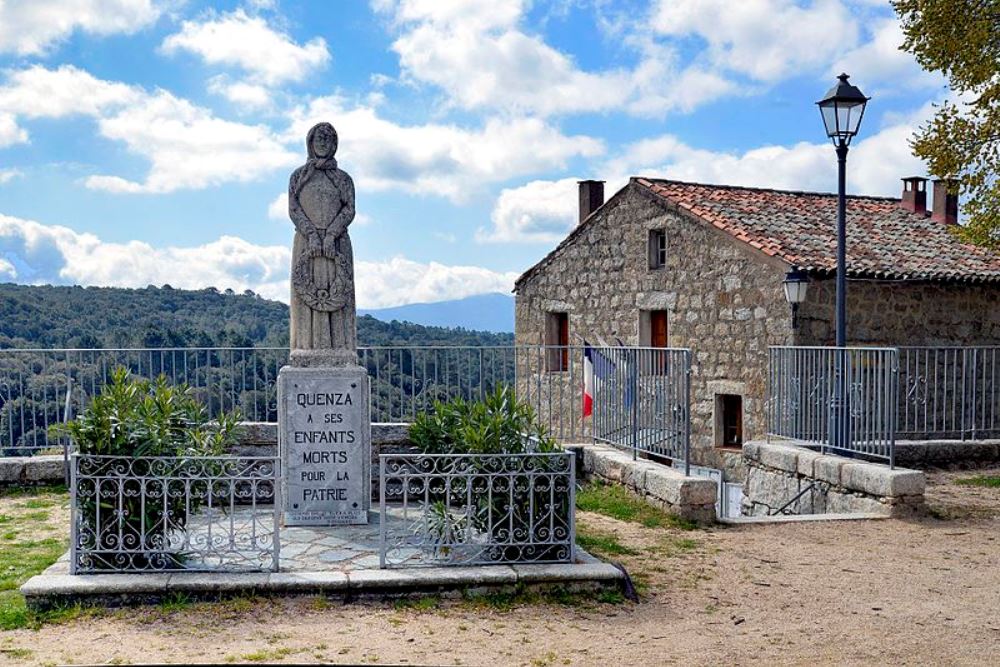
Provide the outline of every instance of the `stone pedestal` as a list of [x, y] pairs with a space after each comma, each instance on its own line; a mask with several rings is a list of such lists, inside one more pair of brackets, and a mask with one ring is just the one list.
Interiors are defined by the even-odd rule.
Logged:
[[366, 370], [356, 365], [316, 368], [282, 367], [278, 379], [279, 417], [279, 445], [283, 475], [283, 518], [285, 526], [367, 524], [370, 503], [371, 437], [368, 376]]

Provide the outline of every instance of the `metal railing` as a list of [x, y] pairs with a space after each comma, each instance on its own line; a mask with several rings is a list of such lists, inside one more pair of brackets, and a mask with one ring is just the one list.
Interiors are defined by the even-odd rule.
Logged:
[[575, 538], [575, 456], [569, 452], [484, 455], [412, 455], [384, 454], [380, 456], [380, 566], [384, 568], [453, 565], [477, 565], [511, 563], [561, 563], [573, 561]]
[[683, 462], [689, 475], [690, 443], [690, 393], [691, 353], [687, 349], [633, 348], [618, 347], [614, 348], [591, 348], [591, 357], [594, 370], [594, 384], [592, 432], [595, 440], [632, 450], [634, 454], [642, 453], [666, 457]]
[[[411, 346], [403, 347], [364, 347], [358, 349], [358, 360], [371, 376], [371, 414], [374, 422], [403, 423], [432, 408], [435, 401], [458, 397], [476, 401], [500, 386], [513, 387], [518, 399], [532, 405], [549, 434], [564, 443], [589, 441], [593, 438], [627, 448], [679, 458], [686, 451], [689, 429], [689, 387], [690, 354], [687, 350], [617, 347], [592, 347], [599, 364], [595, 365], [593, 417], [583, 416], [584, 346]], [[135, 376], [149, 378], [164, 374], [171, 383], [187, 383], [212, 416], [237, 408], [247, 421], [275, 422], [277, 418], [276, 382], [279, 369], [288, 362], [287, 348], [172, 348], [162, 349], [42, 350], [13, 349], [0, 351], [0, 455], [30, 455], [58, 447], [61, 452], [65, 442], [50, 440], [49, 426], [83, 410], [91, 398], [101, 392], [116, 367], [127, 367]]]
[[769, 373], [767, 407], [768, 435], [798, 440], [819, 445], [822, 451], [831, 450], [836, 453], [848, 453], [886, 460], [893, 466], [898, 402], [898, 350], [889, 348], [772, 347], [769, 351]]
[[70, 569], [73, 574], [112, 572], [193, 571], [277, 571], [279, 564], [278, 458], [269, 457], [132, 457], [77, 455], [72, 456]]
[[900, 386], [899, 390], [898, 435], [901, 439], [967, 439], [1000, 438], [1000, 347], [900, 347], [899, 352]]

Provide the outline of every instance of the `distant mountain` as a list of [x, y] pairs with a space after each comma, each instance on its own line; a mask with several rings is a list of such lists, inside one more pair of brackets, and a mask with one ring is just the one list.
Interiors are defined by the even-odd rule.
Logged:
[[455, 327], [478, 331], [505, 332], [514, 332], [514, 301], [512, 296], [500, 292], [468, 297], [462, 299], [429, 303], [418, 303], [389, 308], [363, 310], [359, 310], [359, 314], [366, 314], [387, 322], [394, 320], [410, 322], [424, 326]]
[[[57, 347], [82, 348], [120, 347], [143, 347], [288, 346], [288, 307], [283, 303], [264, 299], [250, 291], [241, 294], [209, 288], [201, 290], [187, 290], [150, 286], [144, 289], [28, 285], [0, 284], [0, 348]], [[358, 316], [358, 336], [360, 345], [448, 345], [469, 346], [510, 344], [513, 336], [503, 333], [492, 333], [484, 326], [459, 330], [398, 321], [388, 323], [382, 315], [377, 318]], [[512, 307], [510, 298], [497, 295], [505, 299], [507, 328], [497, 331], [512, 331]]]

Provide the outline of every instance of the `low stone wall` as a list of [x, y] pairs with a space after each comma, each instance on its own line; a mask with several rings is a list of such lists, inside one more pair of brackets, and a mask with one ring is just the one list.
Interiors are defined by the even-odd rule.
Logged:
[[948, 440], [895, 441], [895, 461], [897, 465], [918, 469], [989, 465], [1000, 462], [1000, 439], [970, 441]]
[[60, 483], [65, 482], [65, 470], [64, 459], [62, 455], [41, 455], [29, 457], [0, 457], [0, 485], [22, 485]]
[[[0, 485], [46, 484], [65, 482], [63, 455], [47, 455], [28, 457], [0, 457]], [[415, 452], [408, 440], [409, 424], [394, 424], [374, 423], [372, 427], [372, 466], [373, 497], [378, 498], [378, 457], [380, 453], [406, 453]], [[277, 424], [264, 422], [246, 422], [241, 425], [240, 441], [227, 453], [240, 456], [277, 456]]]
[[642, 459], [634, 460], [632, 455], [605, 445], [582, 444], [565, 446], [577, 452], [578, 465], [583, 477], [595, 478], [613, 484], [620, 484], [648, 502], [682, 518], [703, 523], [713, 523], [716, 519], [715, 506], [718, 488], [714, 480], [698, 477], [689, 477], [667, 466]]
[[747, 478], [744, 486], [743, 515], [764, 516], [778, 510], [809, 486], [814, 485], [785, 511], [792, 514], [823, 514], [868, 513], [896, 516], [907, 515], [922, 511], [924, 504], [925, 476], [923, 472], [900, 468], [891, 469], [886, 465], [820, 453], [791, 443], [748, 442], [744, 444], [743, 453], [747, 469]]

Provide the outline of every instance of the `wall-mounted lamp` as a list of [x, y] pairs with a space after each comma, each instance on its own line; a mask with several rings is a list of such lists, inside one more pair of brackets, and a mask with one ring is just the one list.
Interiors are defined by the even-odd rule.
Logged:
[[797, 315], [799, 305], [805, 301], [809, 280], [805, 272], [795, 268], [787, 272], [783, 284], [786, 300], [790, 304], [792, 311], [792, 325], [793, 329], [798, 329], [798, 320]]

